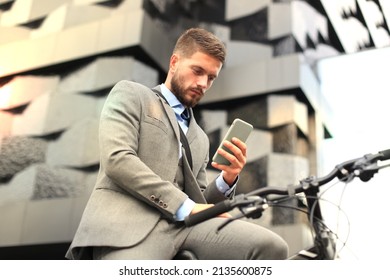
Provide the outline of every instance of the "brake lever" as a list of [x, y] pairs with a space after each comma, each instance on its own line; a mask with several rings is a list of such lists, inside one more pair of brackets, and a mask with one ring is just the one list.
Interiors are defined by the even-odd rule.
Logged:
[[373, 163], [373, 164], [360, 167], [360, 169], [358, 169], [354, 170], [354, 175], [360, 179], [361, 181], [366, 182], [370, 180], [379, 170], [380, 169], [377, 163]]

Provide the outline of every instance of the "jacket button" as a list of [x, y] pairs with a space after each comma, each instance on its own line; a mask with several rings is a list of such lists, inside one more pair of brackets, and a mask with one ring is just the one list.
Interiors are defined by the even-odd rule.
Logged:
[[151, 195], [150, 198], [151, 201], [154, 201], [156, 199], [155, 195]]
[[162, 200], [161, 200], [158, 202], [160, 206], [163, 206], [164, 204]]
[[163, 208], [167, 208], [168, 206], [165, 202], [163, 205]]

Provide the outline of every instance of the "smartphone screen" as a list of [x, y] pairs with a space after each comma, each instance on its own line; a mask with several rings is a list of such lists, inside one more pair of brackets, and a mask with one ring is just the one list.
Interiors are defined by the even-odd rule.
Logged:
[[[219, 146], [219, 148], [220, 148], [232, 154], [232, 153], [229, 149], [224, 146], [223, 145], [224, 140], [231, 141], [233, 137], [235, 137], [239, 139], [243, 142], [247, 142], [246, 141], [250, 134], [253, 129], [252, 125], [240, 119], [235, 119], [224, 137]], [[212, 161], [217, 163], [226, 165], [230, 165], [230, 162], [216, 151], [212, 159]]]

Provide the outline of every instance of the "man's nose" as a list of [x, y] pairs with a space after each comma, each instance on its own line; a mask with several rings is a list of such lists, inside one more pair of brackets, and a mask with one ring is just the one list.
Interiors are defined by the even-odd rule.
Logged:
[[207, 89], [208, 85], [208, 76], [206, 75], [201, 75], [203, 76], [199, 76], [197, 81], [197, 85], [202, 88], [205, 89]]

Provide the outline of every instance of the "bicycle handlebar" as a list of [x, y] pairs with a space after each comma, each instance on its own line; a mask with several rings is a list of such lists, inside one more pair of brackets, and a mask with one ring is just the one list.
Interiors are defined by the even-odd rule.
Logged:
[[317, 178], [311, 177], [301, 180], [299, 184], [294, 186], [288, 186], [287, 188], [273, 187], [269, 186], [255, 190], [246, 194], [241, 194], [230, 200], [225, 200], [221, 202], [217, 203], [213, 206], [198, 213], [187, 216], [184, 221], [186, 226], [192, 226], [199, 223], [229, 211], [239, 206], [254, 207], [261, 210], [265, 203], [265, 199], [261, 198], [270, 194], [283, 195], [291, 195], [304, 192], [311, 188], [317, 188], [331, 181], [337, 177], [340, 181], [347, 180], [347, 178], [352, 175], [350, 179], [357, 176], [364, 182], [368, 181], [379, 169], [378, 167], [374, 168], [370, 167], [379, 160], [384, 161], [390, 159], [390, 149], [389, 149], [378, 152], [377, 154], [367, 154], [360, 158], [349, 160], [337, 165], [330, 173], [323, 177]]
[[390, 149], [385, 150], [381, 151], [378, 153], [382, 155], [381, 158], [378, 159], [382, 161], [389, 160], [390, 158]]
[[235, 207], [232, 207], [231, 202], [233, 201], [229, 200], [225, 200], [221, 202], [220, 202], [209, 208], [197, 213], [185, 217], [185, 222], [186, 226], [192, 226], [199, 223], [209, 219], [217, 216], [221, 214], [229, 211], [233, 209]]

